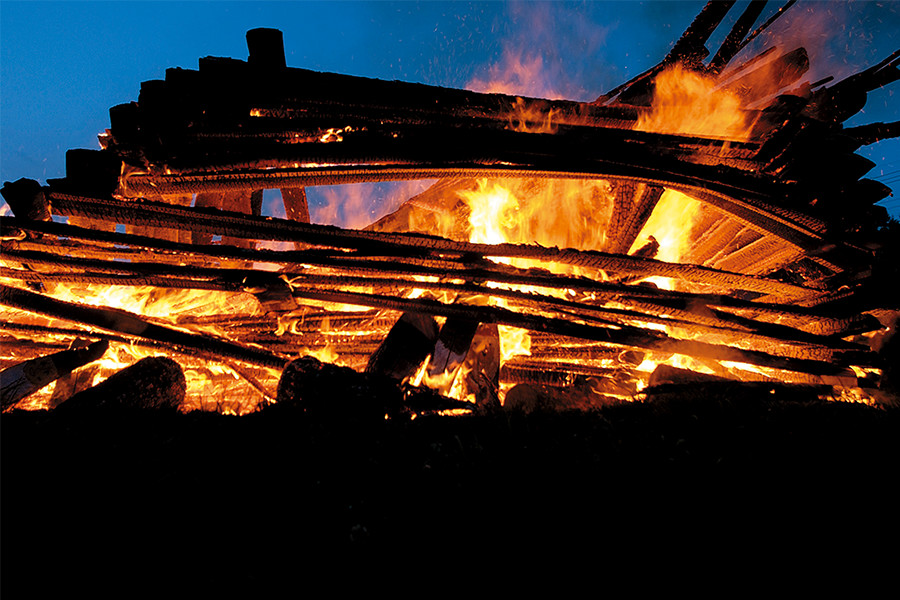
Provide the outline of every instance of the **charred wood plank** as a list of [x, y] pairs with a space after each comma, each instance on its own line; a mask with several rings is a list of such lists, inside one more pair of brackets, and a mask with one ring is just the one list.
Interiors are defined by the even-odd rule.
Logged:
[[642, 183], [619, 181], [615, 187], [615, 202], [613, 212], [610, 219], [609, 239], [606, 251], [617, 254], [627, 254], [652, 213], [664, 190], [661, 186], [649, 186]]
[[658, 64], [629, 82], [601, 97], [598, 101], [606, 102], [613, 98], [620, 103], [635, 105], [649, 105], [654, 78], [668, 66], [677, 63], [682, 63], [694, 69], [701, 69], [701, 62], [708, 54], [705, 44], [734, 4], [734, 0], [709, 1], [677, 41], [663, 60]]
[[721, 23], [735, 2], [730, 0], [724, 1], [711, 1], [707, 3], [688, 28], [676, 42], [663, 62], [668, 63], [678, 62], [691, 63], [698, 62], [706, 57], [707, 52], [705, 45], [708, 40]]

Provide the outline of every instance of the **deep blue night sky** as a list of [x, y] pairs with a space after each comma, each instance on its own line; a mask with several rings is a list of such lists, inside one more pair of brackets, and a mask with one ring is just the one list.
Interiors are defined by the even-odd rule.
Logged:
[[[255, 27], [274, 27], [283, 30], [288, 66], [462, 88], [490, 76], [491, 70], [514, 54], [541, 66], [541, 81], [516, 81], [518, 94], [541, 95], [551, 89], [558, 96], [588, 101], [659, 61], [703, 6], [704, 0], [656, 2], [16, 2], [0, 1], [0, 182], [26, 177], [41, 181], [64, 176], [64, 152], [70, 148], [98, 148], [97, 135], [108, 126], [108, 107], [137, 99], [141, 81], [163, 78], [166, 67], [197, 68], [198, 58], [209, 55], [246, 59], [245, 31]], [[831, 73], [839, 79], [880, 60], [900, 47], [900, 2], [805, 2], [801, 0], [756, 47], [778, 40], [785, 46], [804, 44], [811, 56], [810, 82]], [[879, 164], [868, 176], [900, 187], [900, 142], [893, 140], [870, 146], [864, 153]], [[851, 123], [900, 120], [900, 82], [871, 96], [864, 115]], [[894, 216], [900, 216], [900, 201], [893, 197], [884, 202]], [[728, 17], [736, 18], [744, 2], [739, 2]], [[779, 0], [767, 9], [767, 15], [783, 3]]]

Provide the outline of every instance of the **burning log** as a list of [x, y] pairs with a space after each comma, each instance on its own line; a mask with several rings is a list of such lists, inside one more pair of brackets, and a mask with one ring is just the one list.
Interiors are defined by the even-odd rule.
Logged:
[[351, 369], [322, 362], [312, 357], [308, 356], [291, 361], [282, 373], [278, 383], [277, 406], [288, 406], [299, 407], [305, 412], [321, 417], [348, 418], [352, 420], [365, 419], [373, 421], [382, 420], [386, 412], [396, 412], [402, 404], [402, 395], [398, 386], [385, 379], [358, 373]]
[[0, 373], [0, 410], [6, 410], [26, 397], [80, 367], [97, 360], [105, 353], [109, 346], [106, 340], [93, 343], [84, 348], [71, 349], [23, 362], [7, 369]]
[[116, 407], [145, 410], [177, 410], [184, 402], [186, 390], [186, 381], [181, 366], [173, 360], [165, 357], [147, 357], [116, 373], [97, 385], [74, 395], [58, 407], [57, 410], [74, 411], [82, 411]]

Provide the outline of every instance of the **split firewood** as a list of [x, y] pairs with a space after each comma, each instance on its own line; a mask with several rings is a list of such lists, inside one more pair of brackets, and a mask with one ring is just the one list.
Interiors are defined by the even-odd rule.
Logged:
[[460, 367], [465, 360], [473, 341], [479, 323], [462, 317], [452, 316], [447, 318], [441, 329], [427, 366], [427, 379], [430, 387], [445, 395], [449, 394]]
[[82, 348], [66, 350], [47, 356], [26, 361], [0, 372], [0, 409], [5, 410], [40, 389], [80, 367], [97, 360], [105, 353], [109, 346], [108, 342], [103, 340]]
[[433, 316], [414, 312], [407, 312], [402, 314], [390, 330], [387, 336], [371, 356], [366, 367], [366, 373], [383, 375], [398, 380], [403, 380], [412, 376], [428, 357], [432, 351], [438, 336], [438, 326]]
[[103, 408], [122, 408], [148, 410], [176, 409], [183, 404], [186, 392], [186, 381], [181, 366], [175, 361], [166, 357], [147, 357], [117, 372], [102, 382], [93, 387], [76, 394], [60, 405], [56, 410], [73, 411], [82, 411]]

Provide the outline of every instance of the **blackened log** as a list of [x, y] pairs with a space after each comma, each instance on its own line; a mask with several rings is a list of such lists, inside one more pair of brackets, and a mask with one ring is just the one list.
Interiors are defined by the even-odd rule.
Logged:
[[884, 139], [900, 137], [900, 120], [888, 123], [875, 123], [843, 129], [842, 133], [857, 140], [860, 145], [867, 145], [872, 144]]
[[107, 341], [103, 340], [92, 344], [85, 348], [65, 350], [51, 355], [26, 361], [5, 370], [0, 374], [0, 410], [5, 410], [21, 400], [63, 376], [82, 366], [97, 360], [105, 353], [109, 345]]
[[900, 78], [900, 49], [882, 61], [871, 67], [849, 77], [828, 88], [824, 88], [814, 93], [812, 99], [804, 112], [813, 118], [830, 123], [842, 123], [861, 110], [865, 106], [867, 92], [887, 85]]
[[397, 381], [371, 373], [358, 373], [352, 369], [327, 363], [310, 356], [292, 360], [283, 371], [278, 383], [276, 407], [296, 408], [319, 418], [335, 418], [376, 422], [384, 419], [384, 415], [397, 412], [402, 409], [403, 397]]
[[613, 211], [611, 217], [606, 251], [618, 254], [627, 254], [635, 240], [651, 215], [664, 190], [661, 186], [649, 186], [642, 183], [623, 181], [618, 182], [614, 185], [615, 199]]
[[642, 394], [650, 401], [658, 401], [670, 399], [711, 398], [723, 398], [730, 402], [734, 402], [744, 400], [803, 402], [815, 401], [824, 396], [829, 398], [833, 393], [833, 386], [824, 384], [810, 384], [786, 383], [774, 380], [768, 381], [738, 381], [662, 365], [651, 376], [651, 385], [643, 390]]
[[147, 357], [117, 372], [102, 382], [91, 388], [78, 393], [60, 405], [56, 410], [75, 411], [83, 411], [104, 408], [122, 408], [146, 410], [169, 410], [176, 409], [184, 403], [186, 391], [186, 380], [181, 367], [176, 361], [166, 357]]
[[51, 184], [58, 189], [65, 189], [70, 193], [101, 197], [111, 197], [118, 187], [118, 179], [122, 169], [122, 161], [114, 152], [106, 150], [71, 149], [66, 151], [66, 177], [62, 179], [48, 180], [48, 184]]

